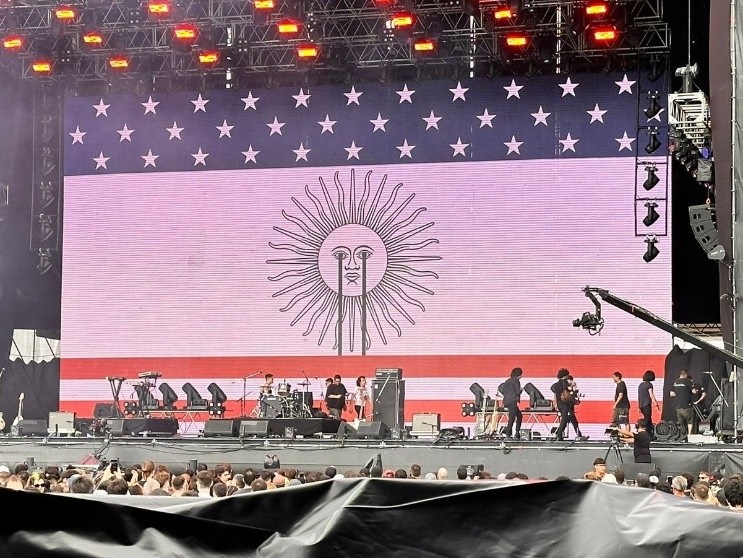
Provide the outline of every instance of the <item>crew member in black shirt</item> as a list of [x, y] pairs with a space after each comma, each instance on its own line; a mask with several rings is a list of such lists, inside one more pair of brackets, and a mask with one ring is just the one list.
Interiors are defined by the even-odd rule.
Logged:
[[333, 383], [327, 387], [325, 397], [329, 415], [333, 418], [340, 419], [343, 411], [345, 408], [346, 398], [348, 393], [345, 387], [341, 382], [341, 376], [336, 374], [333, 378]]
[[675, 381], [671, 387], [670, 396], [675, 398], [676, 406], [677, 424], [682, 431], [688, 435], [692, 430], [694, 414], [693, 406], [692, 382], [686, 369], [681, 369], [679, 378]]
[[629, 413], [630, 405], [626, 385], [622, 378], [621, 372], [613, 372], [613, 379], [616, 385], [615, 393], [615, 397], [613, 409], [612, 423], [618, 426], [627, 425], [629, 424]]
[[649, 434], [646, 429], [647, 427], [647, 422], [643, 417], [636, 422], [636, 432], [632, 432], [628, 430], [618, 430], [619, 438], [623, 441], [633, 444], [634, 460], [635, 463], [652, 463], [650, 451], [650, 445], [651, 439]]
[[[505, 432], [506, 436], [519, 440], [522, 421], [522, 414], [519, 408], [520, 395], [522, 391], [520, 381], [523, 371], [519, 366], [512, 370], [509, 378], [502, 385], [503, 403], [508, 412], [508, 421]], [[513, 429], [515, 422], [515, 432]]]

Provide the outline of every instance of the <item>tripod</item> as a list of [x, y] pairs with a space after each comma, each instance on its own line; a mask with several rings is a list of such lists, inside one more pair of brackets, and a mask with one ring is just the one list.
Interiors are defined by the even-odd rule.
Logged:
[[605, 463], [607, 461], [609, 456], [612, 452], [617, 462], [621, 464], [623, 461], [619, 444], [619, 440], [612, 438], [606, 452], [604, 459]]

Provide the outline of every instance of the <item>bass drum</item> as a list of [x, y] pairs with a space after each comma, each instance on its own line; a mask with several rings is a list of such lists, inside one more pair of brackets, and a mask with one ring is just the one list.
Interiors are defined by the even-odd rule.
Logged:
[[267, 396], [262, 399], [260, 407], [261, 407], [261, 418], [276, 418], [282, 416], [283, 409], [282, 408], [282, 398], [275, 396]]

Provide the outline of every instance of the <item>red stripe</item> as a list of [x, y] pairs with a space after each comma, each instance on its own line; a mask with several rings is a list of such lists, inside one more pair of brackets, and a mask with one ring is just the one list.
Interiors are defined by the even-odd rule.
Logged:
[[132, 380], [141, 371], [154, 370], [162, 373], [164, 377], [194, 378], [241, 378], [257, 372], [270, 372], [279, 377], [301, 377], [302, 373], [308, 376], [322, 378], [336, 374], [351, 378], [361, 375], [373, 377], [377, 368], [403, 368], [403, 378], [448, 377], [507, 377], [513, 367], [520, 366], [527, 378], [553, 378], [559, 368], [566, 367], [577, 377], [609, 377], [613, 371], [620, 370], [626, 378], [640, 378], [648, 368], [661, 373], [665, 367], [665, 355], [422, 355], [418, 356], [268, 357], [131, 358], [61, 359], [61, 379], [102, 379], [108, 376], [121, 376]]
[[[440, 413], [442, 422], [457, 423], [474, 423], [475, 417], [462, 417], [462, 401], [450, 400], [437, 401], [409, 400], [405, 402], [405, 421], [408, 423], [412, 422], [412, 415], [420, 413]], [[579, 422], [592, 423], [610, 423], [612, 414], [612, 401], [583, 401], [576, 409], [576, 415]], [[97, 401], [62, 401], [60, 407], [60, 411], [74, 412], [79, 417], [92, 417]], [[240, 404], [236, 401], [228, 401], [226, 417], [239, 417]], [[349, 409], [343, 416], [349, 421], [356, 417]], [[636, 407], [631, 414], [631, 421], [639, 418]], [[522, 409], [526, 406], [526, 402], [521, 402]], [[205, 419], [209, 417], [205, 415], [201, 419]], [[252, 411], [252, 406], [247, 411]]]

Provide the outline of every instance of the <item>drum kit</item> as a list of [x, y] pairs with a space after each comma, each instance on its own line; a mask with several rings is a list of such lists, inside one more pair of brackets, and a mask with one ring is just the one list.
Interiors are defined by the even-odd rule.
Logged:
[[291, 384], [286, 382], [278, 383], [276, 394], [263, 395], [260, 400], [260, 418], [312, 418], [313, 394], [308, 389], [310, 383], [305, 381], [297, 385], [305, 389], [302, 391], [296, 389], [291, 391]]

